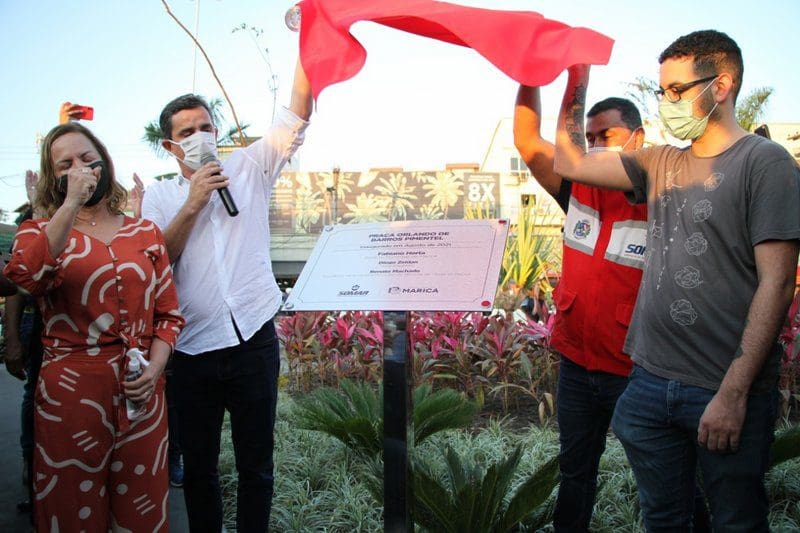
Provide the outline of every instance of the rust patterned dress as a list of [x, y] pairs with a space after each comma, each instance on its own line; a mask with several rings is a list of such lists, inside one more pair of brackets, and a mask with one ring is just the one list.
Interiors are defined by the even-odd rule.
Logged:
[[23, 222], [17, 233], [10, 262], [4, 274], [36, 297], [42, 312], [44, 357], [35, 397], [34, 505], [37, 530], [55, 532], [168, 531], [167, 415], [162, 376], [142, 418], [128, 421], [121, 381], [125, 369], [127, 348], [140, 347], [148, 359], [153, 336], [173, 346], [183, 324], [163, 236], [151, 221], [127, 217], [109, 245], [72, 228], [65, 250], [56, 259], [50, 256], [45, 231], [48, 219]]

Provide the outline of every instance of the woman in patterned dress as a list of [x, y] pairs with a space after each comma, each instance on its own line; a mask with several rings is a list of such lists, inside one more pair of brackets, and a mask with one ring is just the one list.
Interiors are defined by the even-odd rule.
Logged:
[[[123, 215], [127, 192], [115, 181], [113, 164], [105, 147], [87, 128], [72, 122], [53, 128], [43, 142], [36, 210], [49, 218], [29, 220], [20, 226], [5, 274], [36, 297], [43, 316], [44, 360], [36, 390], [34, 476], [36, 530], [40, 531], [167, 531], [168, 501], [167, 444], [167, 420], [162, 373], [182, 325], [169, 261], [161, 232], [153, 223]], [[126, 351], [138, 347], [150, 362], [141, 377], [128, 383], [123, 380], [127, 364]], [[131, 421], [126, 411], [126, 399], [146, 404], [145, 413]]]

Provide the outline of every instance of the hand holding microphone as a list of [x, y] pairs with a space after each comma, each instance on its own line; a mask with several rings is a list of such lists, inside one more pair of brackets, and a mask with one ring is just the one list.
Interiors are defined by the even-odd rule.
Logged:
[[[227, 187], [222, 187], [217, 189], [223, 204], [230, 216], [236, 216], [239, 212], [237, 207]], [[222, 165], [213, 153], [203, 153], [201, 157], [201, 164], [205, 165], [213, 162]], [[213, 174], [218, 175], [219, 173]]]

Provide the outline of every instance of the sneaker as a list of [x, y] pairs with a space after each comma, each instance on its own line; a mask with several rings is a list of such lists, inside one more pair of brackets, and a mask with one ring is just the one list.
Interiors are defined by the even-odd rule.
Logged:
[[170, 465], [169, 469], [169, 473], [170, 485], [173, 487], [179, 488], [183, 487], [184, 481], [184, 471], [182, 465], [179, 460], [176, 464]]

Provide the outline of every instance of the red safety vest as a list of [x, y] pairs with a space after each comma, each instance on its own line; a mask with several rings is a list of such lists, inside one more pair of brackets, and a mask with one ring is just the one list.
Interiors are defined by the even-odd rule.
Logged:
[[631, 205], [623, 193], [573, 183], [564, 229], [562, 268], [562, 276], [555, 290], [554, 297], [557, 309], [551, 345], [569, 359], [591, 371], [600, 371], [627, 376], [632, 366], [630, 359], [622, 350], [635, 303], [645, 262], [647, 227], [647, 204]]

